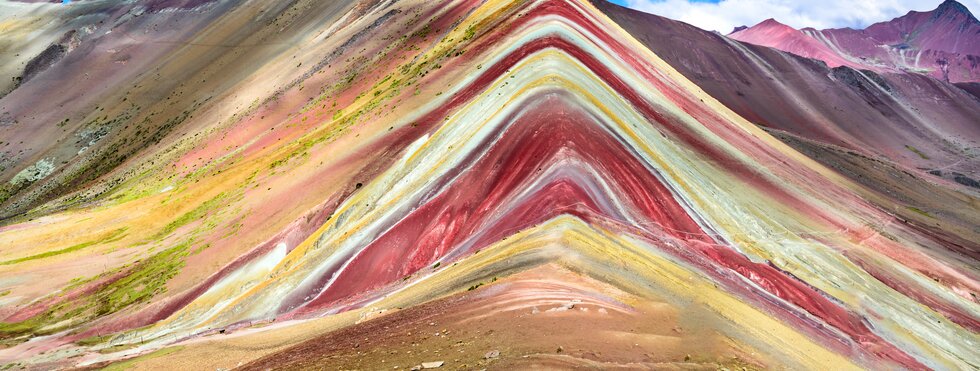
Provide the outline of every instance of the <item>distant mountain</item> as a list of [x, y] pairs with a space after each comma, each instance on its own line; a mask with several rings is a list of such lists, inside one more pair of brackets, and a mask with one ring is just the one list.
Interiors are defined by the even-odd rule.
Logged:
[[[922, 50], [933, 50], [961, 54], [980, 55], [980, 23], [969, 11], [965, 6], [953, 0], [947, 0], [934, 10], [930, 12], [910, 12], [906, 15], [887, 22], [876, 23], [868, 27], [864, 32], [867, 37], [880, 43], [894, 46], [898, 48], [910, 48]], [[842, 30], [827, 30], [826, 34], [834, 35]]]
[[836, 67], [844, 65], [858, 68], [860, 64], [848, 60], [817, 39], [811, 37], [796, 29], [770, 18], [750, 28], [746, 28], [729, 35], [737, 40], [754, 44], [768, 46], [802, 56], [822, 60], [828, 63], [829, 67]]
[[[825, 61], [832, 67], [842, 65], [856, 65], [876, 71], [899, 70], [929, 74], [934, 77], [952, 82], [975, 82], [980, 80], [980, 21], [963, 5], [953, 0], [946, 0], [933, 11], [925, 12], [913, 11], [887, 22], [880, 22], [861, 30], [846, 28], [820, 30], [809, 28], [798, 30], [771, 20], [764, 21], [752, 27], [731, 33], [729, 37], [745, 42], [772, 47], [792, 53]], [[824, 47], [813, 47], [811, 40]]]

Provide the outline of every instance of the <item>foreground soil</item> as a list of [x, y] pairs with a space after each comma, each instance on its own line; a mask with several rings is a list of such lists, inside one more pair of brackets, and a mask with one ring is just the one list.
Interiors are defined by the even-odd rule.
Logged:
[[710, 315], [660, 302], [643, 300], [596, 281], [554, 266], [543, 266], [455, 296], [389, 314], [320, 336], [242, 366], [246, 370], [283, 369], [409, 369], [431, 362], [443, 362], [441, 369], [515, 369], [531, 367], [560, 368], [696, 369], [755, 368], [765, 365], [759, 357], [747, 354], [743, 347], [710, 330]]

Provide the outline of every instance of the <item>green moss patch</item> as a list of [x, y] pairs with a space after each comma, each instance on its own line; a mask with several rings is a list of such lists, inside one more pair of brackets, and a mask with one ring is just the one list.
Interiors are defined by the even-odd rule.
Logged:
[[130, 369], [138, 363], [147, 360], [171, 354], [180, 351], [184, 346], [174, 346], [172, 347], [164, 348], [141, 356], [126, 360], [110, 364], [109, 366], [104, 368], [103, 371], [118, 371]]
[[153, 239], [159, 239], [169, 235], [181, 227], [203, 218], [219, 206], [223, 205], [223, 201], [227, 198], [225, 193], [221, 193], [213, 198], [201, 204], [192, 210], [187, 212], [166, 225], [163, 229], [154, 236]]
[[[185, 242], [162, 251], [148, 258], [103, 274], [80, 281], [71, 286], [75, 287], [109, 276], [123, 276], [121, 278], [104, 283], [93, 293], [76, 299], [62, 302], [36, 316], [21, 322], [0, 322], [0, 339], [5, 343], [15, 343], [30, 337], [52, 334], [135, 305], [146, 303], [149, 299], [166, 291], [166, 283], [182, 269], [191, 246], [190, 242]], [[98, 339], [86, 339], [91, 342]]]
[[128, 228], [120, 228], [105, 235], [95, 240], [90, 241], [74, 245], [63, 249], [51, 251], [20, 258], [0, 262], [0, 265], [11, 265], [27, 261], [36, 260], [69, 253], [81, 250], [88, 247], [117, 241], [125, 237], [125, 232]]
[[922, 152], [916, 148], [910, 145], [905, 145], [905, 148], [912, 152], [916, 154], [921, 158], [927, 160], [931, 159], [930, 158]]

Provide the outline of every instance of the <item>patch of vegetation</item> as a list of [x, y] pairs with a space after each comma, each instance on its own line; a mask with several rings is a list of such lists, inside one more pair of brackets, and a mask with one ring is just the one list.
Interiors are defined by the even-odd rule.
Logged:
[[10, 265], [33, 260], [41, 259], [73, 252], [92, 246], [102, 244], [114, 242], [119, 240], [125, 237], [125, 232], [128, 228], [124, 227], [110, 232], [99, 238], [94, 240], [74, 245], [63, 249], [51, 251], [11, 260], [0, 262], [0, 265]]
[[75, 341], [75, 344], [83, 346], [92, 346], [96, 345], [101, 344], [111, 339], [111, 336], [107, 335], [97, 335]]
[[93, 282], [101, 278], [106, 278], [93, 293], [71, 300], [63, 301], [49, 308], [40, 314], [21, 322], [0, 322], [0, 339], [7, 343], [32, 337], [52, 334], [135, 305], [145, 303], [151, 298], [166, 291], [166, 283], [182, 269], [192, 243], [187, 241], [162, 251], [148, 258], [93, 277], [75, 282], [70, 288]]
[[145, 355], [110, 364], [110, 365], [103, 369], [105, 371], [118, 371], [131, 369], [134, 366], [139, 362], [175, 353], [183, 349], [183, 346], [174, 346], [165, 348], [149, 353]]
[[908, 205], [907, 209], [918, 214], [928, 217], [932, 218], [933, 216], [929, 213], [928, 212], [915, 207], [909, 206]]
[[226, 193], [221, 193], [213, 198], [203, 203], [192, 210], [185, 213], [176, 219], [167, 224], [164, 228], [153, 237], [153, 239], [159, 239], [169, 235], [179, 228], [193, 222], [201, 219], [214, 209], [221, 205], [226, 198], [227, 198]]
[[132, 304], [145, 302], [152, 297], [165, 291], [165, 285], [167, 281], [178, 273], [185, 263], [183, 258], [187, 255], [190, 245], [189, 243], [183, 243], [158, 253], [143, 261], [136, 264], [132, 272], [121, 279], [103, 287], [94, 297], [98, 305], [97, 310], [98, 315], [113, 313]]
[[927, 160], [931, 159], [926, 155], [916, 148], [910, 145], [905, 145], [905, 148], [912, 152], [916, 154], [921, 158]]
[[466, 28], [464, 35], [463, 41], [468, 41], [474, 38], [476, 34], [476, 29], [475, 25], [471, 25]]

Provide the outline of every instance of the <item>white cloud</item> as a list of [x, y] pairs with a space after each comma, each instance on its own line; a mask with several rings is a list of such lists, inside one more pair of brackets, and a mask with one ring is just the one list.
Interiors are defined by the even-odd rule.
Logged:
[[[687, 0], [625, 0], [629, 7], [688, 23], [704, 29], [728, 33], [736, 26], [756, 24], [768, 18], [772, 18], [796, 28], [813, 27], [818, 29], [843, 27], [862, 28], [874, 23], [888, 20], [906, 14], [909, 10], [926, 11], [935, 9], [942, 0], [722, 0], [718, 3], [694, 2]], [[958, 0], [975, 14], [974, 10], [980, 10], [980, 0]]]

